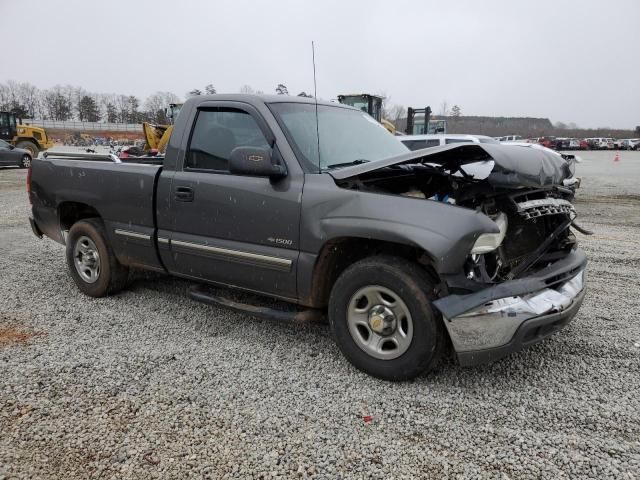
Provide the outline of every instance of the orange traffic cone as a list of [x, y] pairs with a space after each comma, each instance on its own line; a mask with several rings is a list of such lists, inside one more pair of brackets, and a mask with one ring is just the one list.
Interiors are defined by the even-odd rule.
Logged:
[[619, 162], [620, 160], [619, 152], [618, 154], [617, 152], [614, 158], [614, 162]]

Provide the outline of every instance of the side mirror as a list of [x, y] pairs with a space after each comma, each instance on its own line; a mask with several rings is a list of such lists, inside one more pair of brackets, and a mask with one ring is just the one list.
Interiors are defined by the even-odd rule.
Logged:
[[14, 145], [10, 144], [9, 147], [10, 150], [12, 150], [16, 148]]
[[231, 152], [229, 160], [229, 165], [230, 173], [240, 175], [257, 176], [275, 178], [280, 178], [286, 176], [286, 168], [282, 165], [274, 164], [272, 160], [272, 149], [255, 147], [236, 147]]

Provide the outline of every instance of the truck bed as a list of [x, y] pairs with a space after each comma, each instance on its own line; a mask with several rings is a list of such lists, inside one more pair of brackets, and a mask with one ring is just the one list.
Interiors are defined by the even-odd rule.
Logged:
[[[34, 159], [32, 163], [32, 193], [35, 205], [34, 214], [36, 222], [42, 232], [60, 243], [64, 243], [65, 228], [69, 229], [72, 218], [61, 218], [85, 207], [95, 210], [104, 221], [107, 235], [120, 261], [128, 264], [150, 259], [151, 265], [158, 264], [151, 240], [154, 234], [154, 192], [156, 179], [162, 169], [161, 165], [114, 161], [110, 156], [90, 154], [60, 154], [41, 159]], [[130, 242], [142, 244], [139, 248], [128, 248]], [[133, 258], [125, 258], [118, 252], [130, 252]]]

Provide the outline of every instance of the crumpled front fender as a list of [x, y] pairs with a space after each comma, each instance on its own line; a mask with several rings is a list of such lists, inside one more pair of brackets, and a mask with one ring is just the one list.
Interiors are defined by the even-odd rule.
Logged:
[[437, 201], [335, 188], [335, 183], [329, 198], [323, 192], [322, 181], [305, 185], [303, 223], [302, 249], [308, 251], [319, 251], [326, 242], [340, 237], [357, 237], [392, 242], [414, 246], [424, 250], [431, 258], [437, 273], [456, 273], [460, 270], [478, 236], [483, 233], [496, 233], [500, 230], [493, 221], [483, 214], [469, 209]]

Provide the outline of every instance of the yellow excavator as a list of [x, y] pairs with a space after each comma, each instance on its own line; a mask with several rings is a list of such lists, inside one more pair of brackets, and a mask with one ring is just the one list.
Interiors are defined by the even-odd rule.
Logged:
[[338, 95], [338, 101], [343, 104], [357, 108], [369, 114], [387, 130], [392, 134], [397, 133], [394, 124], [382, 117], [382, 105], [383, 97], [375, 95], [362, 93], [363, 94], [358, 94]]
[[143, 122], [143, 131], [145, 139], [145, 144], [144, 149], [147, 153], [153, 150], [160, 154], [164, 153], [165, 150], [173, 129], [173, 125], [183, 104], [176, 104], [172, 103], [165, 110], [166, 115], [170, 123], [168, 125], [156, 124], [152, 124], [148, 122]]
[[0, 139], [4, 140], [18, 148], [24, 149], [28, 150], [33, 158], [37, 157], [39, 152], [53, 147], [54, 143], [47, 135], [45, 129], [40, 127], [36, 127], [26, 124], [22, 124], [21, 120], [17, 121], [15, 114], [10, 112], [0, 112]]

